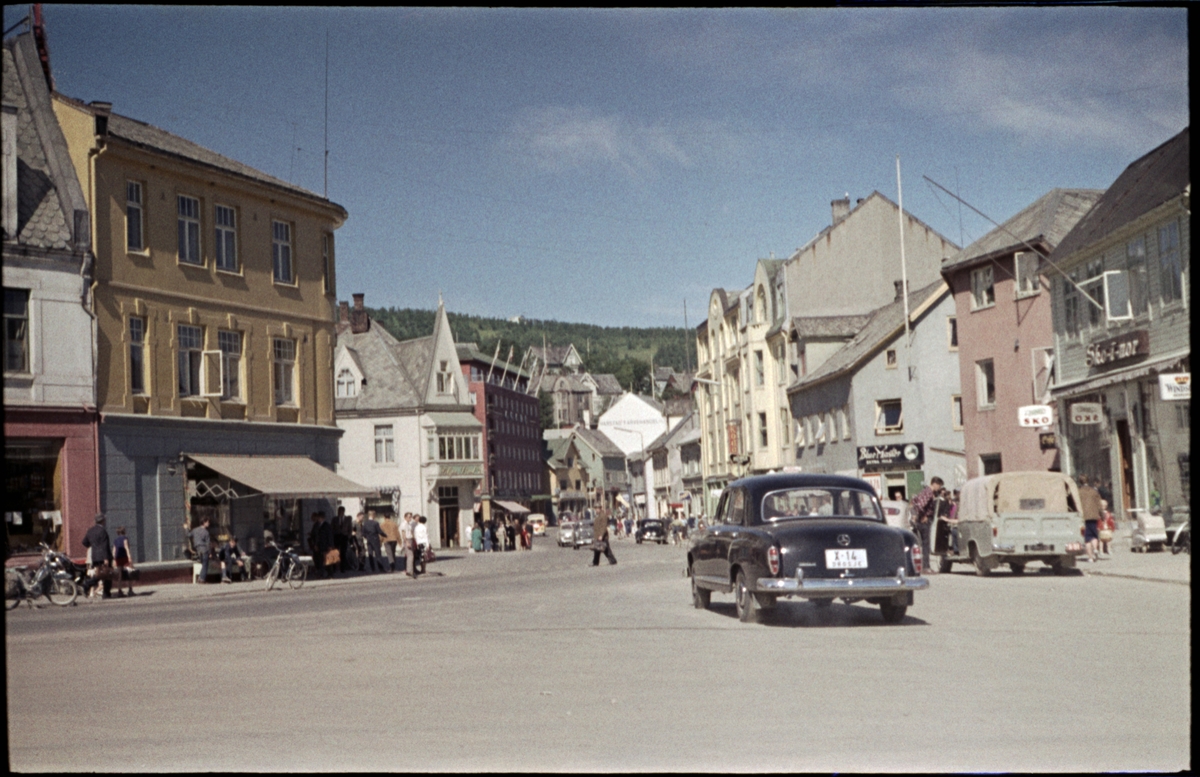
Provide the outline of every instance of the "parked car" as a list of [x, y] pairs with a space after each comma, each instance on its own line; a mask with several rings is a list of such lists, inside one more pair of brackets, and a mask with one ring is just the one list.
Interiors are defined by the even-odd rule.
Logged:
[[657, 519], [644, 519], [638, 523], [635, 533], [635, 539], [637, 543], [641, 544], [644, 540], [656, 542], [660, 544], [666, 544], [668, 540], [667, 528], [665, 522]]
[[885, 522], [889, 525], [897, 528], [906, 529], [910, 528], [910, 512], [909, 505], [906, 501], [890, 500], [882, 500], [881, 505], [884, 512]]
[[529, 525], [534, 536], [544, 536], [546, 533], [546, 517], [542, 514], [530, 514], [526, 520]]
[[557, 544], [561, 547], [574, 546], [574, 542], [576, 523], [569, 520], [562, 520], [559, 525], [557, 540]]
[[774, 608], [779, 597], [798, 597], [826, 605], [839, 598], [850, 604], [862, 600], [879, 605], [885, 622], [899, 623], [912, 603], [914, 592], [928, 587], [928, 580], [922, 577], [921, 545], [913, 532], [888, 525], [874, 490], [863, 480], [843, 476], [785, 473], [744, 478], [731, 483], [723, 492], [709, 527], [699, 529], [689, 544], [687, 567], [694, 607], [707, 608], [713, 592], [734, 593], [738, 617], [746, 623], [756, 620], [760, 611]]
[[1035, 560], [1052, 567], [1057, 575], [1076, 567], [1076, 558], [1085, 552], [1081, 539], [1082, 521], [1079, 492], [1074, 480], [1059, 472], [1037, 471], [1014, 471], [979, 477], [967, 481], [961, 490], [957, 514], [958, 544], [957, 553], [952, 546], [952, 524], [944, 518], [935, 519], [932, 529], [932, 554], [939, 557], [939, 572], [950, 572], [954, 563], [973, 563], [977, 574], [985, 576], [1002, 564], [1007, 564], [1013, 574], [1022, 574], [1027, 563]]

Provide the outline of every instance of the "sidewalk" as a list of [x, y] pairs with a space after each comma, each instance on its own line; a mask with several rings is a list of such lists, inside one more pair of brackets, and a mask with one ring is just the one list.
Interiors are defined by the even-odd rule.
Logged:
[[1169, 549], [1157, 552], [1136, 553], [1131, 551], [1130, 528], [1117, 529], [1115, 539], [1110, 543], [1112, 551], [1111, 557], [1101, 557], [1094, 563], [1086, 562], [1086, 556], [1080, 557], [1078, 567], [1085, 575], [1109, 576], [1185, 585], [1191, 585], [1191, 555], [1184, 553], [1173, 556]]

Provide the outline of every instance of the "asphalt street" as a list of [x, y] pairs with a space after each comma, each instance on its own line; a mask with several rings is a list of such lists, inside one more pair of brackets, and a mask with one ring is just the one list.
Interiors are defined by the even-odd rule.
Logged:
[[706, 612], [691, 607], [682, 547], [613, 542], [619, 565], [591, 568], [591, 552], [557, 548], [551, 534], [530, 551], [486, 555], [446, 551], [421, 581], [394, 574], [362, 576], [266, 592], [260, 582], [221, 586], [163, 585], [130, 599], [10, 612], [6, 618], [9, 763], [14, 771], [404, 770], [409, 771], [1173, 771], [1191, 768], [1190, 557], [1158, 553], [1137, 558], [1119, 543], [1113, 558], [1064, 577], [1036, 571], [979, 578], [968, 568], [935, 576], [899, 625], [885, 626], [875, 606], [786, 602], [760, 625], [739, 623], [730, 596], [717, 595]]

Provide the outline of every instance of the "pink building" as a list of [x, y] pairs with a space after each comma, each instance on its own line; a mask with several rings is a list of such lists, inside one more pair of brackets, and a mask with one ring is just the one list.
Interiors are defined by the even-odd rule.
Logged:
[[956, 313], [947, 323], [947, 341], [959, 351], [962, 394], [955, 400], [957, 420], [963, 425], [968, 478], [1004, 471], [1057, 469], [1059, 465], [1052, 423], [1043, 428], [1022, 426], [1019, 419], [1021, 407], [1051, 404], [1049, 393], [1053, 371], [1053, 334], [1048, 276], [1055, 271], [1043, 260], [1104, 192], [1096, 190], [1054, 189], [966, 248], [944, 261], [941, 272], [954, 294]]

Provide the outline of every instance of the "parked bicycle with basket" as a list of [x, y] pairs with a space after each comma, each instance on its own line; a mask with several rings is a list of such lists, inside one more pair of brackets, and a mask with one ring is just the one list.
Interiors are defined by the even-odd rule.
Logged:
[[294, 589], [299, 589], [305, 581], [307, 574], [307, 568], [294, 551], [294, 547], [283, 548], [271, 540], [268, 545], [277, 552], [275, 559], [266, 576], [266, 587], [268, 591], [272, 590], [276, 582], [286, 580], [289, 586]]

